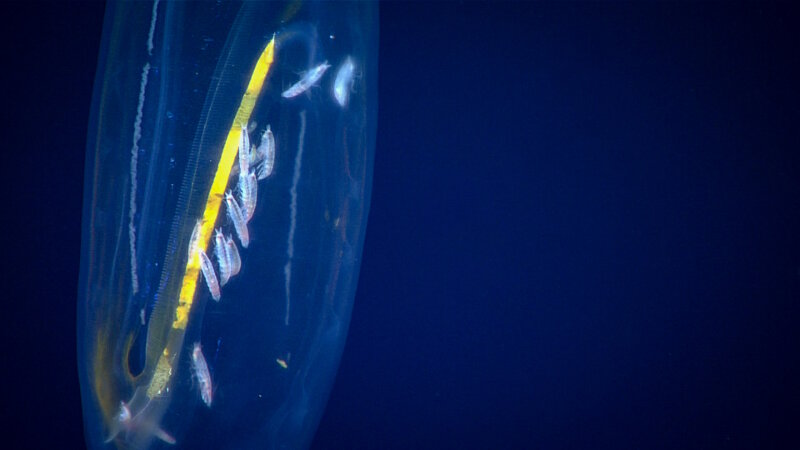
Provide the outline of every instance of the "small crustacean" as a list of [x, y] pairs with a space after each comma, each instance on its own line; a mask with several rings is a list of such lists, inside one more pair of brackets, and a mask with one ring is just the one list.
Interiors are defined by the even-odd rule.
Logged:
[[202, 352], [201, 344], [198, 342], [194, 344], [192, 352], [192, 365], [194, 374], [197, 380], [201, 398], [206, 405], [210, 408], [213, 398], [213, 387], [210, 374], [206, 360]]
[[221, 229], [215, 229], [215, 249], [214, 247], [217, 262], [220, 272], [220, 286], [224, 286], [228, 281], [231, 275], [229, 258], [226, 245], [225, 244], [225, 239]]
[[287, 98], [293, 98], [305, 92], [319, 81], [326, 71], [326, 70], [331, 67], [326, 61], [321, 64], [307, 71], [300, 80], [282, 93], [282, 97]]
[[231, 276], [237, 275], [241, 269], [242, 271], [242, 258], [239, 254], [239, 250], [236, 246], [236, 244], [231, 236], [225, 236], [225, 247], [228, 252], [228, 263], [231, 267]]
[[241, 128], [241, 132], [239, 142], [238, 153], [239, 167], [240, 173], [245, 173], [245, 174], [249, 172], [250, 153], [250, 143], [248, 130], [246, 125], [242, 124]]
[[201, 269], [207, 285], [212, 296], [215, 301], [219, 301], [220, 297], [220, 287], [210, 259], [202, 249], [198, 249], [199, 258], [200, 258]]
[[247, 248], [249, 244], [249, 234], [244, 216], [240, 207], [229, 190], [225, 195], [225, 199], [229, 218], [232, 222], [237, 235], [243, 247]]
[[244, 174], [240, 172], [238, 179], [238, 186], [241, 202], [241, 210], [245, 223], [249, 222], [254, 213], [257, 200], [257, 179], [254, 171]]
[[338, 104], [343, 108], [347, 106], [349, 95], [352, 89], [355, 66], [352, 58], [348, 56], [338, 70], [335, 79], [333, 87], [333, 95]]
[[257, 162], [262, 162], [257, 168], [258, 181], [268, 178], [272, 173], [274, 168], [275, 152], [275, 139], [270, 127], [268, 124], [266, 131], [263, 133], [261, 141], [257, 149], [256, 154]]
[[241, 268], [241, 258], [235, 243], [232, 238], [233, 237], [228, 236], [225, 240], [225, 244], [229, 261], [231, 276], [238, 274]]
[[189, 261], [192, 257], [197, 251], [198, 249], [198, 242], [200, 234], [200, 230], [202, 225], [202, 219], [198, 219], [194, 227], [191, 235], [188, 250]]

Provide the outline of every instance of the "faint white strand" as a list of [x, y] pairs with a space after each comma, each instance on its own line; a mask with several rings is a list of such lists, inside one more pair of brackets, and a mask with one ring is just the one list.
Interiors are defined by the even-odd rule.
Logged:
[[301, 169], [306, 123], [305, 111], [301, 111], [300, 116], [301, 122], [298, 147], [298, 152], [295, 159], [293, 178], [290, 193], [291, 197], [290, 212], [290, 227], [287, 242], [287, 262], [284, 268], [285, 280], [286, 302], [285, 323], [288, 327], [290, 310], [290, 296], [291, 266], [294, 253], [294, 247], [293, 243], [296, 226], [297, 214], [297, 186], [299, 181]]
[[148, 36], [147, 46], [148, 50], [148, 55], [152, 56], [153, 46], [153, 39], [156, 23], [157, 15], [157, 11], [159, 0], [156, 0], [153, 5], [153, 9], [152, 9], [150, 26]]
[[136, 229], [134, 223], [136, 211], [137, 173], [139, 148], [138, 143], [141, 137], [141, 126], [145, 96], [145, 91], [147, 83], [150, 66], [149, 62], [144, 65], [142, 72], [137, 110], [134, 126], [133, 143], [131, 153], [131, 191], [129, 213], [129, 235], [131, 259], [131, 273], [133, 294], [138, 293], [138, 283], [136, 249]]
[[[149, 62], [144, 65], [142, 72], [136, 116], [134, 126], [133, 143], [131, 153], [131, 190], [129, 214], [129, 235], [131, 259], [131, 268], [132, 290], [135, 295], [138, 291], [138, 282], [136, 248], [136, 229], [134, 224], [134, 220], [136, 212], [136, 200], [137, 184], [139, 140], [141, 139], [141, 126], [143, 111], [143, 107], [150, 66]], [[147, 45], [148, 56], [152, 56], [154, 46], [153, 41], [157, 19], [157, 11], [159, 0], [156, 0], [153, 5], [150, 26], [148, 34]]]

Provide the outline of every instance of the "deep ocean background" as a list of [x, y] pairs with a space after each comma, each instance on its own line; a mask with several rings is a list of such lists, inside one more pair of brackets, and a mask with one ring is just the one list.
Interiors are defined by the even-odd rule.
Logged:
[[[576, 3], [394, 2], [381, 4], [379, 113], [372, 199], [359, 285], [348, 339], [334, 388], [313, 445], [317, 449], [688, 448], [797, 448], [800, 270], [800, 50], [800, 10], [787, 3]], [[102, 3], [1, 3], [2, 181], [4, 196], [2, 263], [3, 308], [0, 416], [5, 442], [17, 448], [83, 448], [75, 330], [85, 141], [104, 7]]]

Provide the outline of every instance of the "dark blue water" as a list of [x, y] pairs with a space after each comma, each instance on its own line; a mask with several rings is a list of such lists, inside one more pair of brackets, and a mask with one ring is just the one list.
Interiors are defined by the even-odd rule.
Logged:
[[[800, 311], [800, 151], [797, 34], [800, 12], [787, 4], [578, 4], [388, 3], [381, 10], [379, 117], [372, 202], [358, 292], [348, 340], [335, 386], [313, 447], [319, 448], [793, 448], [796, 444], [792, 416], [798, 414], [798, 319]], [[2, 33], [4, 149], [2, 153], [6, 207], [3, 282], [13, 288], [5, 291], [2, 417], [7, 443], [21, 438], [32, 448], [80, 448], [83, 444], [75, 354], [75, 297], [77, 290], [84, 144], [102, 17], [102, 4], [10, 4]]]

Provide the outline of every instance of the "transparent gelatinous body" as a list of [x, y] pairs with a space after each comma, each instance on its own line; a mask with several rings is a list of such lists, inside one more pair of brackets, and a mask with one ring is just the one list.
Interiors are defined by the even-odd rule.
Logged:
[[[309, 446], [327, 399], [342, 350], [354, 296], [369, 199], [376, 111], [377, 53], [377, 4], [352, 2], [132, 3], [109, 4], [97, 76], [87, 155], [78, 328], [78, 352], [86, 437], [90, 448], [300, 448]], [[336, 71], [348, 60], [354, 67], [346, 85], [348, 101], [344, 102]], [[304, 90], [288, 98], [281, 94], [298, 83]], [[332, 69], [308, 75], [323, 63]]]

